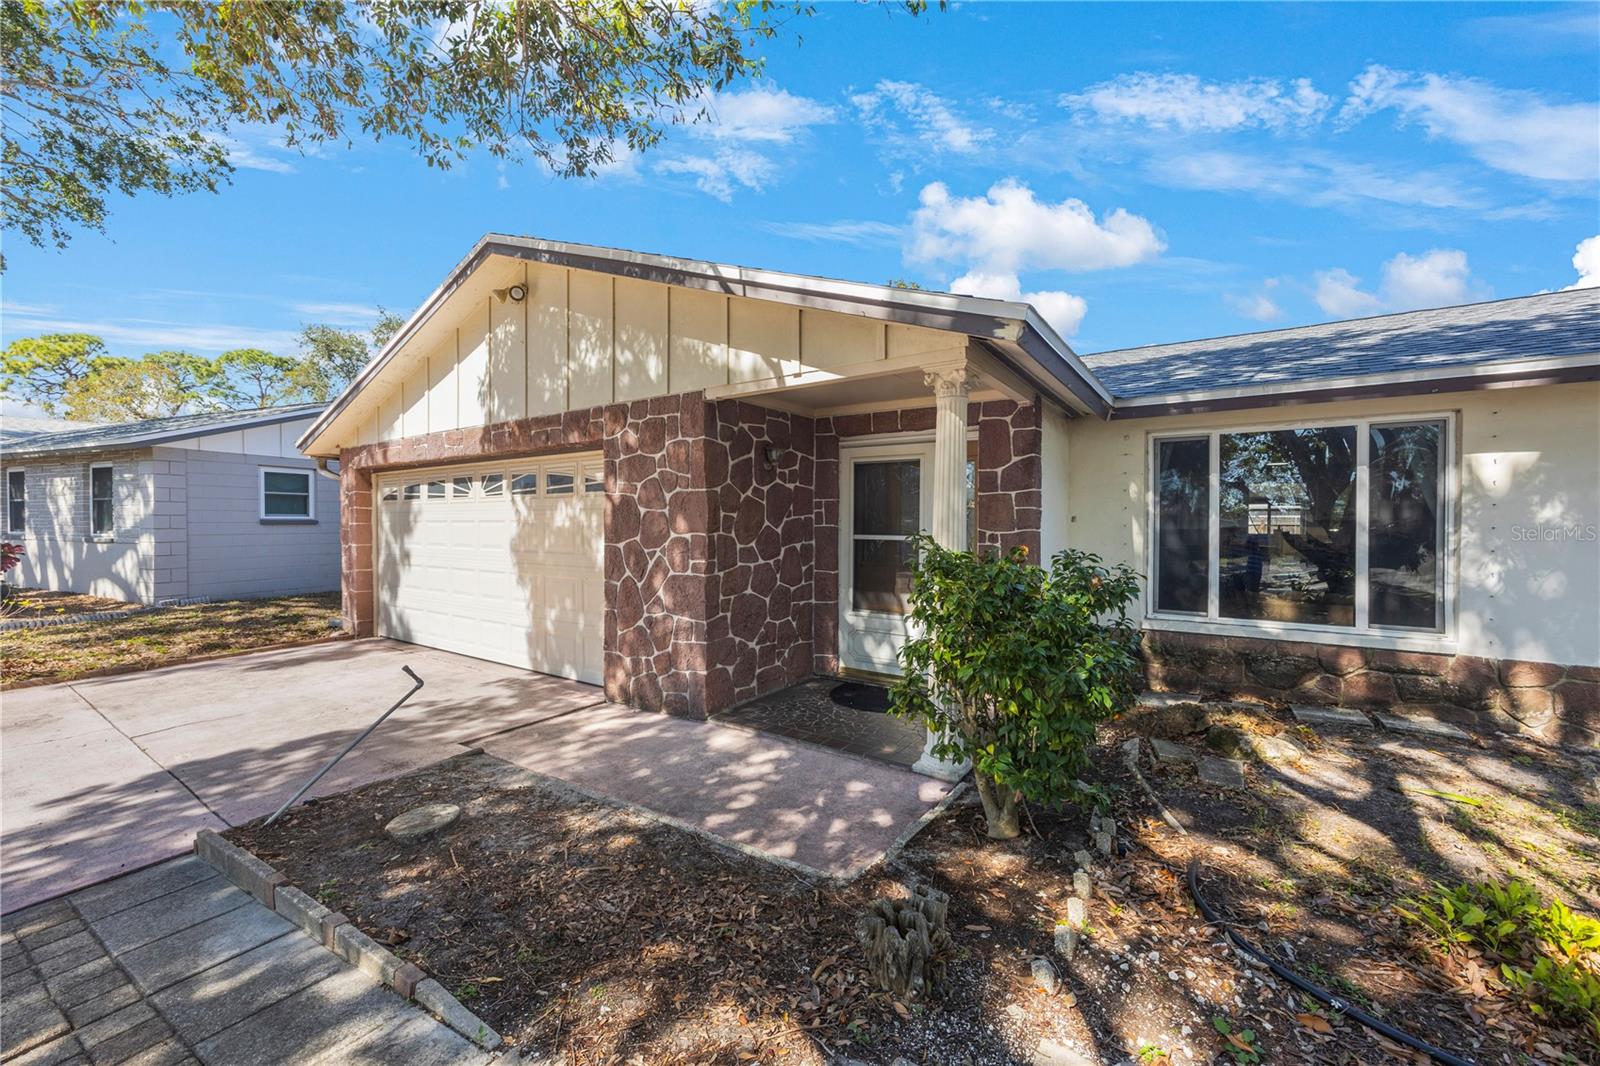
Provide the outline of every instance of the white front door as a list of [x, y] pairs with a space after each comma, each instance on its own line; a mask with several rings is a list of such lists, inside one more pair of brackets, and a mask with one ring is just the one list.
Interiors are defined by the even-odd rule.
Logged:
[[604, 504], [602, 459], [598, 454], [584, 454], [402, 471], [381, 476], [377, 488], [377, 630], [380, 635], [592, 683], [602, 681], [604, 633], [603, 530]]
[[931, 494], [923, 488], [932, 475], [932, 443], [908, 443], [841, 448], [840, 597], [840, 659], [845, 668], [884, 674], [899, 674], [898, 654], [907, 637], [911, 570], [910, 536], [931, 526]]

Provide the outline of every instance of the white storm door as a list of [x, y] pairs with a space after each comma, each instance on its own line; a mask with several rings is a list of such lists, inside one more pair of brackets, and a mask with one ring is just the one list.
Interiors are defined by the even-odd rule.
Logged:
[[933, 451], [931, 443], [850, 447], [841, 448], [840, 597], [840, 661], [845, 668], [881, 674], [899, 674], [898, 655], [908, 635], [909, 594], [911, 589], [911, 535], [931, 527], [931, 495], [924, 487], [932, 469]]

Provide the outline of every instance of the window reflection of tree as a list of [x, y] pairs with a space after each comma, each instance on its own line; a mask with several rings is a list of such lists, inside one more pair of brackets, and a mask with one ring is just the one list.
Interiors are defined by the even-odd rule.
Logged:
[[1356, 437], [1352, 426], [1221, 435], [1220, 497], [1225, 615], [1349, 625], [1354, 623]]

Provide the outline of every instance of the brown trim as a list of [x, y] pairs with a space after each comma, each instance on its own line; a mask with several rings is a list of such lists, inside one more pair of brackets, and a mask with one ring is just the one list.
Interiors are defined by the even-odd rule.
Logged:
[[1158, 402], [1113, 408], [1107, 419], [1114, 420], [1219, 412], [1355, 400], [1385, 398], [1585, 382], [1600, 380], [1600, 366], [1589, 365], [1542, 370], [1532, 373], [1510, 370], [1501, 373], [1403, 381], [1377, 382], [1324, 389], [1311, 388], [1276, 394], [1258, 394], [1186, 401]]

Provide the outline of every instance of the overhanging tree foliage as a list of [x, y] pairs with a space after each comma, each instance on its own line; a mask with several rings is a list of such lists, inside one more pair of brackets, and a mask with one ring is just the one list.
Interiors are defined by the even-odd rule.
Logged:
[[952, 761], [970, 760], [992, 838], [1008, 839], [1019, 834], [1018, 800], [1052, 805], [1071, 798], [1097, 724], [1131, 707], [1141, 683], [1138, 634], [1125, 613], [1138, 594], [1138, 576], [1125, 565], [1107, 569], [1096, 555], [1064, 549], [1044, 567], [1030, 565], [1025, 551], [973, 553], [946, 550], [924, 535], [915, 540], [909, 639], [901, 651], [902, 676], [890, 694], [895, 713], [922, 721], [939, 739], [934, 753]]
[[[215, 191], [231, 174], [226, 145], [230, 128], [268, 128], [291, 149], [386, 136], [408, 142], [431, 166], [448, 167], [477, 149], [505, 159], [537, 158], [565, 177], [591, 174], [623, 146], [637, 152], [656, 145], [668, 125], [705, 118], [708, 95], [760, 70], [756, 47], [812, 8], [803, 3], [750, 0], [711, 4], [687, 0], [283, 0], [220, 3], [168, 0], [0, 0], [0, 38], [6, 59], [0, 97], [6, 117], [0, 150], [6, 222], [36, 244], [66, 244], [74, 227], [103, 229], [109, 193]], [[905, 0], [902, 7], [921, 12], [926, 0]]]

